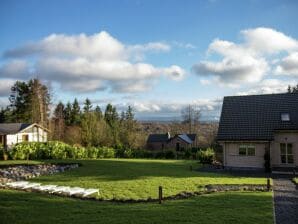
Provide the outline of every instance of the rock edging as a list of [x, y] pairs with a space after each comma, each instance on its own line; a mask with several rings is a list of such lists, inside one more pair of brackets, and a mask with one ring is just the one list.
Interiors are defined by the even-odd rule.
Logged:
[[47, 175], [62, 172], [79, 167], [79, 164], [75, 163], [70, 163], [72, 164], [49, 164], [27, 165], [20, 165], [0, 167], [0, 183], [10, 182], [24, 180], [34, 178], [43, 175]]

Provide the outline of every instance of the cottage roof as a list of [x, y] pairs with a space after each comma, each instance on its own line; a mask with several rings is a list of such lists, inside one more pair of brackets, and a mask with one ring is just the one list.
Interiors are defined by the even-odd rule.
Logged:
[[163, 142], [167, 142], [169, 140], [169, 136], [166, 132], [166, 134], [150, 134], [148, 137], [148, 138], [147, 142], [150, 143]]
[[0, 134], [13, 134], [17, 133], [26, 128], [30, 126], [32, 124], [20, 123], [0, 123]]
[[178, 137], [182, 139], [184, 141], [189, 144], [192, 144], [194, 140], [191, 139], [196, 136], [194, 135], [196, 134], [192, 134], [190, 137], [190, 134], [179, 134]]
[[[298, 93], [285, 93], [281, 94], [252, 95], [246, 96], [234, 96], [224, 97], [217, 138], [217, 140], [273, 140], [274, 131], [281, 130], [298, 130]], [[290, 119], [289, 121], [282, 121], [281, 117], [284, 114], [288, 114]]]

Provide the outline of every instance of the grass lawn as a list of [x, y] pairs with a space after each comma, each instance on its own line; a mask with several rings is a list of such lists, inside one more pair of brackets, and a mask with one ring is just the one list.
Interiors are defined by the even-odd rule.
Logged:
[[[83, 160], [77, 161], [84, 165], [77, 169], [49, 176], [42, 176], [38, 178], [32, 179], [32, 181], [47, 184], [53, 184], [65, 186], [74, 186], [88, 188], [96, 188], [100, 189], [100, 194], [99, 198], [108, 199], [116, 198], [117, 199], [145, 199], [149, 197], [153, 198], [157, 198], [158, 186], [163, 186], [165, 196], [174, 195], [183, 191], [197, 191], [203, 186], [207, 184], [266, 184], [266, 178], [258, 178], [236, 177], [226, 174], [210, 173], [191, 171], [189, 168], [191, 164], [195, 170], [199, 165], [196, 161], [169, 160], [155, 160], [133, 159], [105, 159], [103, 160]], [[26, 161], [12, 161], [15, 163], [26, 163]], [[66, 160], [69, 162], [76, 162], [71, 160]], [[0, 162], [1, 165], [6, 162]]]
[[205, 224], [210, 223], [249, 224], [247, 223], [262, 224], [273, 223], [272, 212], [272, 197], [271, 192], [253, 193], [248, 192], [218, 193], [196, 197], [184, 200], [168, 201], [160, 205], [156, 203], [123, 204], [107, 202], [85, 201], [36, 193], [31, 193], [6, 190], [0, 190], [0, 223], [26, 223], [34, 224], [53, 223], [57, 224], [62, 223], [107, 223], [111, 224], [116, 223], [128, 224], [174, 223], [183, 223], [187, 224], [196, 223]]

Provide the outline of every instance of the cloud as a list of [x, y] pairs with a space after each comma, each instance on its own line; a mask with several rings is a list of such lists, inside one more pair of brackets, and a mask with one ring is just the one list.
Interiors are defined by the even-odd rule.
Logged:
[[12, 60], [10, 63], [6, 64], [5, 64], [1, 67], [0, 68], [0, 78], [20, 78], [28, 76], [30, 74], [29, 67], [26, 61], [24, 60]]
[[[273, 62], [279, 58], [281, 53], [293, 54], [291, 58], [285, 58], [279, 67], [279, 73], [285, 69], [281, 66], [294, 68], [297, 64], [296, 56], [293, 52], [298, 49], [298, 41], [282, 33], [272, 29], [260, 27], [261, 28], [243, 30], [240, 33], [243, 38], [243, 42], [238, 44], [236, 43], [224, 40], [216, 39], [209, 45], [207, 52], [208, 57], [220, 57], [220, 60], [203, 60], [193, 65], [192, 69], [194, 73], [201, 77], [210, 76], [214, 77], [218, 84], [227, 85], [239, 86], [242, 84], [257, 83], [261, 81], [273, 70], [272, 66]], [[293, 72], [296, 73], [296, 67]]]
[[[171, 49], [169, 45], [159, 42], [150, 42], [145, 44], [127, 45], [124, 44], [103, 30], [102, 32], [89, 36], [85, 34], [73, 35], [53, 34], [39, 41], [28, 44], [5, 52], [4, 55], [8, 62], [0, 67], [0, 71], [4, 78], [7, 73], [12, 77], [29, 76], [29, 74], [36, 74], [45, 80], [57, 83], [65, 89], [77, 92], [91, 92], [109, 89], [116, 92], [121, 91], [131, 92], [148, 90], [150, 88], [143, 88], [145, 83], [153, 80], [157, 80], [160, 76], [165, 76], [173, 80], [179, 80], [184, 77], [185, 71], [177, 65], [172, 65], [168, 67], [157, 67], [151, 64], [143, 62], [134, 62], [135, 58], [143, 59], [145, 53], [152, 52], [165, 52]], [[27, 64], [28, 58], [34, 56], [36, 59], [29, 68]], [[10, 58], [14, 59], [9, 62]], [[14, 65], [19, 62], [18, 66]], [[5, 72], [7, 69], [9, 73]]]
[[284, 81], [277, 79], [266, 79], [246, 91], [238, 92], [237, 95], [246, 95], [265, 94], [279, 93], [283, 93], [287, 92], [288, 85], [289, 85], [293, 86], [297, 84], [295, 80], [285, 81]]
[[241, 33], [243, 36], [245, 40], [247, 47], [261, 53], [266, 53], [270, 54], [274, 53], [278, 53], [281, 51], [290, 51], [297, 50], [298, 48], [298, 41], [294, 39], [291, 37], [287, 36], [281, 32], [268, 28], [260, 27], [261, 28], [243, 30]]
[[2, 97], [6, 97], [8, 99], [11, 89], [12, 86], [14, 85], [15, 81], [14, 79], [1, 79], [0, 82], [0, 98]]
[[298, 76], [298, 52], [294, 52], [289, 55], [281, 60], [280, 64], [276, 67], [275, 72], [275, 74], [281, 75], [285, 75]]

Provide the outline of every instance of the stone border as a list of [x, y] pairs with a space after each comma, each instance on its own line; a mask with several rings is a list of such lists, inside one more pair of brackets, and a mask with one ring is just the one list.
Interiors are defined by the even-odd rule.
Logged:
[[[237, 184], [233, 185], [206, 185], [204, 190], [200, 191], [188, 192], [184, 191], [179, 193], [175, 195], [163, 197], [162, 201], [177, 200], [186, 199], [201, 195], [216, 193], [244, 191], [251, 192], [263, 192], [268, 191], [266, 185], [242, 185]], [[75, 195], [77, 194], [72, 195], [57, 193], [50, 193], [43, 191], [31, 189], [17, 189], [18, 191], [31, 192], [40, 193], [48, 195], [53, 195], [62, 197], [73, 198], [82, 200], [86, 200], [102, 202], [126, 203], [142, 203], [159, 202], [159, 199], [155, 198], [139, 199], [106, 199], [98, 198], [95, 196], [91, 196], [83, 197], [80, 195]], [[17, 190], [7, 186], [0, 185], [0, 188], [2, 189]]]

